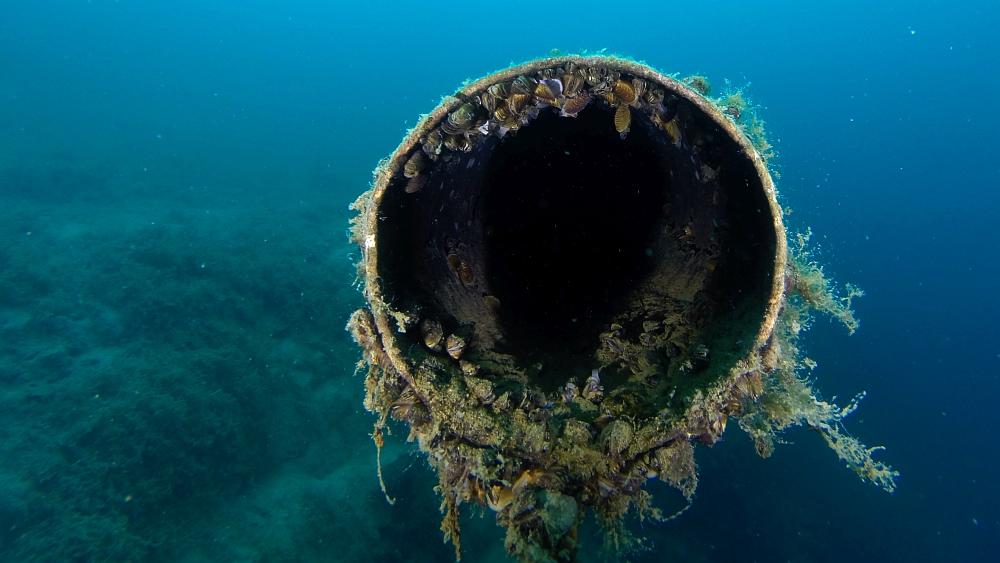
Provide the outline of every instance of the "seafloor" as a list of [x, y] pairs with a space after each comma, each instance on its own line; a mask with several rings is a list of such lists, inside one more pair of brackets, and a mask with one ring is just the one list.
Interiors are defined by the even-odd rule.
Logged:
[[[369, 437], [375, 419], [362, 409], [363, 377], [354, 373], [361, 353], [344, 329], [349, 314], [364, 301], [356, 287], [355, 250], [347, 241], [348, 206], [370, 179], [344, 173], [368, 167], [301, 155], [301, 146], [276, 149], [263, 158], [235, 140], [223, 146], [154, 138], [122, 143], [61, 130], [9, 131], [0, 144], [0, 560], [17, 562], [88, 561], [209, 562], [452, 561], [452, 547], [442, 543], [434, 476], [402, 427], [394, 427], [382, 457], [387, 487], [398, 502], [390, 507], [379, 490], [374, 447]], [[804, 431], [788, 435], [800, 444], [767, 461], [757, 458], [751, 442], [735, 427], [712, 451], [699, 450], [702, 486], [692, 509], [677, 521], [634, 529], [654, 551], [630, 556], [631, 561], [674, 559], [704, 562], [751, 552], [762, 560], [806, 554], [809, 561], [836, 557], [822, 548], [863, 528], [878, 536], [875, 525], [820, 528], [811, 511], [867, 513], [862, 507], [881, 501], [882, 491], [861, 486], [816, 437]], [[491, 511], [462, 507], [463, 561], [506, 561], [502, 535]], [[851, 491], [838, 506], [818, 506], [800, 495], [820, 482]], [[583, 531], [582, 561], [599, 560], [600, 537], [591, 518]], [[661, 483], [649, 483], [666, 514], [683, 506], [682, 498]], [[823, 475], [801, 471], [805, 461], [825, 469]]]

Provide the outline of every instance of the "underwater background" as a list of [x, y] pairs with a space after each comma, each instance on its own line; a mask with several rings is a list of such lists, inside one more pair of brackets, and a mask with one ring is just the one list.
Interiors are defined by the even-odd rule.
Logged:
[[[817, 257], [836, 282], [858, 284], [867, 295], [854, 303], [862, 327], [850, 337], [841, 325], [821, 316], [802, 343], [816, 367], [817, 390], [843, 404], [861, 390], [868, 394], [845, 428], [869, 444], [888, 446], [877, 457], [902, 473], [893, 496], [858, 480], [813, 432], [793, 430], [765, 461], [736, 425], [711, 449], [699, 445], [700, 484], [693, 507], [677, 521], [635, 527], [652, 551], [630, 555], [630, 561], [996, 561], [1000, 548], [1000, 434], [995, 426], [1000, 397], [1000, 102], [1000, 7], [994, 2], [751, 2], [513, 4], [434, 2], [4, 0], [0, 5], [0, 561], [70, 561], [199, 562], [452, 561], [453, 547], [442, 543], [434, 476], [400, 427], [387, 440], [382, 467], [396, 506], [388, 506], [379, 489], [370, 415], [362, 409], [363, 377], [353, 373], [362, 353], [343, 329], [349, 313], [364, 302], [354, 283], [357, 252], [347, 241], [348, 205], [369, 186], [372, 170], [414, 123], [465, 80], [560, 49], [629, 55], [667, 73], [704, 74], [720, 92], [727, 81], [758, 106], [778, 155], [773, 162], [790, 232], [812, 229]], [[463, 510], [463, 561], [505, 561], [502, 534], [489, 511]]]

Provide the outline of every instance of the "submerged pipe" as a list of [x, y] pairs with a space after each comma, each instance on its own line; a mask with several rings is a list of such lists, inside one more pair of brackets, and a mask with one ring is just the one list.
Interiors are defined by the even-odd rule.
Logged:
[[[460, 556], [459, 504], [472, 502], [495, 510], [510, 554], [526, 561], [573, 560], [577, 547], [576, 527], [590, 507], [611, 534], [625, 533], [619, 523], [628, 510], [650, 511], [643, 482], [657, 476], [691, 499], [696, 481], [692, 443], [714, 444], [731, 416], [766, 418], [759, 399], [767, 390], [768, 375], [795, 365], [776, 328], [799, 278], [789, 256], [781, 210], [763, 153], [746, 134], [743, 99], [730, 96], [731, 105], [709, 98], [701, 80], [679, 81], [633, 61], [611, 57], [559, 56], [512, 67], [470, 83], [426, 115], [376, 171], [373, 188], [356, 201], [351, 233], [363, 250], [359, 267], [368, 306], [354, 313], [348, 327], [364, 350], [369, 369], [365, 407], [379, 416], [374, 435], [379, 448], [388, 417], [404, 421], [438, 473], [445, 517], [442, 528]], [[783, 428], [764, 425], [754, 438], [762, 455], [769, 454], [770, 435]]]

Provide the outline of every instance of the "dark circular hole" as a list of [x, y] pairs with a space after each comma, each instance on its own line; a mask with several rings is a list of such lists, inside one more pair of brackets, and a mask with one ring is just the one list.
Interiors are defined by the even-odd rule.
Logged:
[[489, 157], [484, 181], [487, 275], [503, 307], [503, 328], [507, 342], [544, 354], [565, 354], [596, 346], [616, 303], [654, 266], [650, 248], [657, 236], [669, 179], [657, 145], [647, 127], [634, 123], [624, 140], [613, 126], [613, 109], [591, 105], [573, 120], [546, 110], [513, 138], [504, 139]]

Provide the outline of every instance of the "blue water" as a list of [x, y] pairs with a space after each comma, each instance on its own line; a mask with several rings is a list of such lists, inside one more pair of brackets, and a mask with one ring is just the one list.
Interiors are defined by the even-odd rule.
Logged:
[[[863, 325], [853, 337], [822, 317], [804, 341], [824, 397], [869, 393], [846, 427], [903, 474], [894, 496], [860, 482], [812, 432], [795, 431], [764, 461], [737, 427], [712, 449], [699, 447], [700, 483], [694, 507], [678, 521], [641, 527], [652, 550], [631, 561], [996, 561], [1000, 550], [1000, 438], [994, 427], [1000, 398], [1000, 145], [995, 134], [1000, 121], [1000, 8], [990, 2], [694, 2], [663, 7], [623, 3], [390, 3], [5, 0], [0, 6], [0, 561], [449, 561], [453, 551], [440, 541], [435, 479], [400, 428], [384, 451], [387, 486], [400, 501], [390, 508], [378, 488], [361, 378], [352, 374], [360, 354], [343, 330], [348, 313], [361, 304], [346, 237], [347, 205], [369, 185], [372, 170], [417, 119], [467, 79], [559, 50], [602, 49], [640, 59], [665, 72], [707, 75], [719, 89], [727, 78], [759, 104], [776, 150], [777, 183], [791, 230], [812, 229], [828, 274], [867, 291], [855, 307]], [[466, 561], [503, 561], [502, 536], [488, 514], [465, 510], [463, 541]]]

